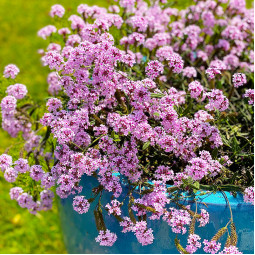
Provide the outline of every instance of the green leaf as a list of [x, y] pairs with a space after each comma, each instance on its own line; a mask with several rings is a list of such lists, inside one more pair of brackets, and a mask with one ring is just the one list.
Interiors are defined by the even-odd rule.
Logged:
[[177, 236], [174, 241], [175, 243], [175, 245], [178, 251], [182, 254], [189, 254], [183, 247], [180, 243], [180, 242], [177, 238]]
[[94, 215], [96, 223], [96, 226], [98, 231], [102, 230], [106, 231], [106, 227], [104, 221], [102, 211], [100, 207], [99, 208], [94, 210]]
[[184, 111], [183, 110], [182, 116], [184, 116], [188, 114], [192, 108], [192, 102], [189, 103], [189, 104]]
[[235, 181], [238, 174], [238, 172], [235, 172], [231, 179], [230, 178], [230, 182], [232, 185]]
[[144, 144], [142, 148], [144, 150], [146, 150], [149, 146], [150, 145], [150, 141], [149, 141], [145, 143]]
[[217, 148], [213, 149], [213, 150], [211, 154], [213, 159], [216, 159], [218, 154], [218, 148]]
[[226, 137], [223, 135], [221, 135], [222, 141], [224, 145], [230, 147], [231, 149], [231, 146], [228, 141]]
[[196, 181], [193, 185], [197, 190], [199, 190], [200, 186], [199, 182]]
[[156, 213], [156, 210], [153, 208], [148, 206], [142, 205], [144, 204], [135, 203], [135, 205], [141, 208], [151, 212]]
[[164, 94], [151, 93], [151, 98], [161, 98], [165, 96]]
[[113, 215], [118, 221], [119, 222], [125, 221], [118, 215], [114, 214]]
[[132, 207], [133, 198], [131, 196], [129, 201], [128, 208], [128, 213], [131, 220], [134, 224], [136, 224], [136, 220], [133, 212], [131, 207]]
[[231, 143], [232, 147], [234, 153], [237, 153], [239, 150], [240, 149], [237, 138], [234, 136], [232, 139]]

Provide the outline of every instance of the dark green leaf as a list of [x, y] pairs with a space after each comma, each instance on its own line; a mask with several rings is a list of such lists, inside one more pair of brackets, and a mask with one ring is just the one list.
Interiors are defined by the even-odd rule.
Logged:
[[102, 211], [100, 209], [102, 208], [98, 207], [100, 208], [94, 210], [94, 215], [96, 223], [96, 226], [98, 231], [102, 230], [106, 231], [106, 227], [104, 221]]

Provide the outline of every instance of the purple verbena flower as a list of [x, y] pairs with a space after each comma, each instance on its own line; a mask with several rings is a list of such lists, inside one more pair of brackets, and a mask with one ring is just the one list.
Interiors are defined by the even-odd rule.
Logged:
[[97, 243], [98, 241], [100, 245], [103, 246], [111, 246], [115, 243], [117, 239], [117, 235], [115, 233], [109, 232], [111, 231], [107, 229], [106, 231], [100, 230], [99, 234], [95, 239]]
[[234, 86], [234, 87], [238, 88], [238, 87], [242, 86], [247, 83], [246, 77], [245, 74], [241, 73], [235, 73], [232, 78], [232, 79]]
[[17, 75], [20, 71], [18, 67], [17, 66], [13, 64], [8, 64], [10, 65], [5, 66], [4, 71], [4, 77], [6, 78], [10, 78], [15, 79]]
[[52, 17], [57, 16], [61, 18], [61, 16], [62, 18], [65, 12], [65, 10], [63, 6], [59, 4], [56, 4], [52, 6], [50, 12], [50, 16]]
[[87, 213], [90, 207], [90, 204], [87, 199], [86, 200], [84, 196], [76, 196], [73, 200], [73, 206], [74, 210], [80, 214], [82, 214]]

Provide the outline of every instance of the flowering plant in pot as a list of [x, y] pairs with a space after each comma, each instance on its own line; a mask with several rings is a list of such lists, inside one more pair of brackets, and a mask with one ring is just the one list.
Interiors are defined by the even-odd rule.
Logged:
[[[207, 240], [196, 234], [197, 226], [206, 228], [210, 214], [204, 209], [196, 210], [183, 202], [187, 198], [197, 205], [198, 197], [221, 191], [229, 204], [225, 193], [230, 191], [232, 197], [242, 192], [246, 203], [253, 203], [253, 106], [254, 102], [253, 77], [253, 10], [247, 10], [243, 0], [199, 1], [184, 10], [179, 11], [166, 1], [120, 0], [118, 5], [112, 5], [107, 9], [96, 6], [78, 5], [77, 14], [71, 15], [66, 22], [64, 6], [58, 5], [52, 6], [50, 14], [59, 26], [49, 25], [38, 31], [38, 35], [49, 42], [47, 50], [39, 50], [43, 65], [48, 66], [51, 71], [48, 78], [50, 96], [45, 106], [34, 102], [27, 94], [26, 86], [13, 82], [20, 70], [12, 64], [5, 67], [2, 83], [8, 95], [1, 99], [2, 127], [12, 136], [23, 140], [24, 146], [19, 157], [8, 152], [0, 156], [0, 165], [6, 180], [14, 184], [9, 196], [32, 213], [50, 209], [55, 194], [62, 199], [73, 196], [73, 210], [85, 216], [93, 203], [95, 221], [98, 233], [93, 245], [114, 246], [118, 241], [118, 237], [105, 222], [105, 213], [116, 220], [124, 233], [133, 233], [142, 246], [153, 245], [154, 240], [153, 229], [149, 227], [150, 222], [164, 221], [177, 236], [172, 242], [181, 253], [195, 253], [201, 250], [208, 253], [238, 253], [237, 238], [233, 217]], [[89, 190], [91, 197], [80, 195], [87, 186], [84, 180], [96, 180], [96, 185]], [[188, 232], [186, 243], [180, 243], [178, 236]], [[110, 195], [107, 203], [100, 198], [105, 194]], [[228, 238], [222, 245], [220, 240], [224, 235]]]

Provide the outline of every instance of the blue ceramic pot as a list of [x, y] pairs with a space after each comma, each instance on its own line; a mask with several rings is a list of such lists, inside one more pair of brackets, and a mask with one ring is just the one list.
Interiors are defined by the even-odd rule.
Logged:
[[[72, 206], [73, 196], [69, 196], [68, 198], [59, 200], [59, 210], [63, 232], [64, 240], [68, 253], [77, 253], [81, 254], [88, 253], [111, 253], [120, 254], [141, 253], [176, 254], [178, 252], [174, 244], [174, 240], [176, 236], [171, 230], [167, 223], [161, 220], [151, 221], [148, 222], [148, 227], [152, 228], [155, 239], [152, 245], [143, 246], [139, 243], [133, 233], [122, 233], [118, 221], [112, 216], [103, 211], [106, 227], [112, 232], [117, 233], [118, 239], [112, 247], [102, 247], [95, 240], [98, 234], [93, 212], [98, 201], [92, 203], [89, 211], [85, 214], [80, 215], [74, 211]], [[241, 252], [248, 254], [254, 254], [254, 206], [243, 202], [242, 194], [238, 192], [236, 199], [227, 192], [226, 193], [232, 209], [234, 221], [235, 222], [238, 236], [238, 247]], [[210, 215], [210, 222], [204, 227], [199, 228], [197, 223], [195, 232], [200, 235], [203, 239], [211, 239], [215, 233], [229, 221], [230, 217], [229, 209], [223, 195], [219, 192], [208, 196], [201, 196], [198, 205], [198, 212], [202, 209], [206, 209]], [[82, 179], [81, 184], [84, 188], [81, 194], [88, 198], [92, 197], [91, 190], [99, 184], [94, 177], [86, 177]], [[110, 200], [111, 194], [106, 192], [102, 197], [102, 204], [107, 204]], [[187, 234], [183, 235], [178, 234], [178, 238], [183, 246], [186, 247]], [[123, 205], [122, 209], [126, 216], [128, 215], [127, 210]], [[227, 237], [223, 237], [219, 240], [224, 243]], [[191, 209], [195, 210], [195, 205], [191, 203]], [[201, 248], [198, 253], [204, 253]], [[119, 201], [122, 201], [121, 196]]]

